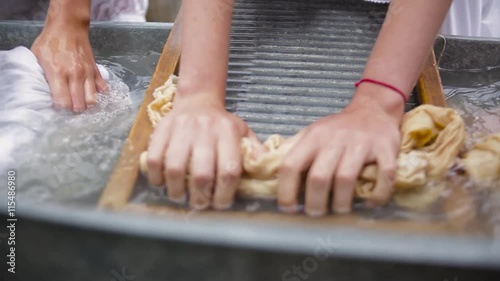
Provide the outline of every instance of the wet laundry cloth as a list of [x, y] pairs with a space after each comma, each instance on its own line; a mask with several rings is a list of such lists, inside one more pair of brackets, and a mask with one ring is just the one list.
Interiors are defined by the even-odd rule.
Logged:
[[[43, 70], [39, 64], [37, 59], [30, 50], [21, 46], [10, 50], [4, 51], [0, 51], [0, 157], [1, 161], [0, 166], [0, 171], [10, 168], [15, 161], [12, 157], [14, 150], [21, 145], [29, 143], [34, 140], [44, 127], [46, 123], [51, 121], [54, 116], [55, 112], [52, 107], [52, 102], [50, 88], [45, 78]], [[111, 78], [111, 74], [102, 66], [98, 64], [98, 68], [103, 78], [107, 81]]]

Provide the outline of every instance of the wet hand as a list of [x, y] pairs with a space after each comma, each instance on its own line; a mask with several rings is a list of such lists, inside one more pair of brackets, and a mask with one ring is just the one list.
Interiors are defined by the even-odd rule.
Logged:
[[205, 209], [211, 206], [217, 209], [226, 209], [232, 206], [242, 172], [242, 162], [240, 146], [242, 137], [249, 137], [257, 147], [262, 146], [257, 138], [245, 122], [236, 116], [226, 111], [223, 103], [218, 102], [209, 95], [205, 94], [198, 94], [187, 96], [182, 96], [178, 94], [174, 103], [173, 110], [166, 115], [158, 124], [152, 136], [148, 153], [148, 177], [151, 184], [157, 186], [166, 185], [169, 199], [181, 203], [185, 201], [189, 194], [189, 206], [198, 209]]
[[107, 89], [107, 85], [97, 68], [88, 36], [88, 26], [59, 23], [54, 23], [46, 25], [41, 33], [34, 42], [31, 48], [32, 51], [37, 58], [44, 72], [52, 94], [53, 105], [57, 108], [64, 108], [69, 109], [75, 112], [81, 112], [90, 106], [96, 104], [96, 92], [105, 92]]
[[376, 162], [379, 167], [379, 179], [375, 188], [372, 200], [366, 204], [374, 206], [386, 203], [390, 197], [396, 170], [396, 163], [400, 142], [399, 126], [403, 111], [403, 101], [397, 100], [390, 106], [391, 110], [387, 110], [386, 104], [380, 104], [372, 100], [374, 94], [393, 96], [388, 99], [400, 99], [393, 93], [361, 93], [348, 107], [338, 114], [324, 117], [303, 130], [300, 138], [295, 146], [285, 158], [279, 173], [278, 203], [280, 208], [287, 212], [297, 212], [298, 197], [302, 183], [305, 176], [305, 212], [312, 216], [319, 216], [327, 213], [330, 208], [337, 213], [343, 214], [351, 212], [355, 186], [357, 179], [363, 168], [367, 164]]

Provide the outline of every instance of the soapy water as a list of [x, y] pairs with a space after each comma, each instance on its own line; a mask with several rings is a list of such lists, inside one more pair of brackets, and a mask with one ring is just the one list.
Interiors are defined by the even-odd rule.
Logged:
[[[133, 123], [154, 69], [154, 65], [160, 54], [152, 53], [142, 58], [135, 58], [131, 56], [120, 56], [96, 57], [97, 63], [103, 65], [111, 73], [108, 82], [110, 93], [97, 95], [97, 105], [78, 115], [68, 111], [58, 111], [48, 123], [40, 130], [40, 134], [34, 142], [19, 148], [15, 153], [17, 175], [18, 200], [28, 199], [32, 200], [84, 206], [95, 205], [120, 154], [122, 146]], [[141, 59], [140, 64], [129, 63]]]
[[500, 132], [500, 83], [498, 87], [492, 86], [488, 86], [475, 89], [463, 88], [444, 88], [447, 99], [447, 105], [457, 110], [464, 120], [466, 127], [467, 135], [470, 136], [470, 140], [474, 140], [495, 132]]
[[471, 141], [492, 133], [500, 132], [500, 67], [493, 67], [485, 70], [465, 70], [459, 71], [441, 70], [441, 74], [443, 78], [444, 89], [446, 101], [448, 106], [455, 109], [461, 116], [464, 120], [467, 134]]

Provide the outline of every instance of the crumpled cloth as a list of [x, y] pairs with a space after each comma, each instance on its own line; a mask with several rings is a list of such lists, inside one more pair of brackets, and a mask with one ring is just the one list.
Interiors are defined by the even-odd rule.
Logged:
[[[442, 180], [451, 166], [455, 163], [460, 152], [464, 145], [466, 137], [463, 120], [454, 109], [439, 107], [431, 105], [421, 105], [405, 114], [401, 126], [401, 141], [400, 150], [397, 161], [397, 171], [394, 187], [396, 203], [403, 206], [422, 206], [436, 199], [442, 191], [443, 184], [433, 187], [425, 187], [430, 182]], [[237, 196], [249, 198], [277, 198], [277, 174], [283, 159], [299, 139], [299, 134], [287, 139], [278, 135], [272, 135], [264, 142], [267, 152], [258, 154], [247, 137], [242, 139], [241, 147], [243, 172], [242, 179]], [[177, 77], [172, 75], [164, 85], [156, 89], [153, 95], [155, 99], [148, 105], [148, 114], [154, 127], [172, 109], [175, 96]], [[372, 164], [365, 166], [359, 177], [355, 191], [357, 198], [369, 199], [372, 191], [377, 183], [377, 164]], [[142, 152], [140, 162], [142, 174], [147, 175], [147, 152]], [[478, 149], [485, 146], [478, 146]]]
[[52, 103], [49, 88], [44, 76], [43, 71], [37, 61], [36, 57], [25, 47], [18, 47], [9, 51], [0, 51], [0, 148], [1, 170], [12, 169], [12, 164], [16, 161], [12, 157], [12, 153], [16, 147], [34, 139], [42, 127], [44, 123], [51, 119], [53, 112], [51, 109]]
[[[444, 177], [448, 170], [455, 161], [466, 139], [464, 124], [463, 120], [455, 110], [450, 108], [444, 108], [431, 105], [421, 105], [405, 114], [400, 128], [402, 140], [401, 139], [400, 152], [397, 161], [397, 173], [394, 186], [395, 190], [405, 190], [417, 188], [424, 185], [432, 179], [438, 179]], [[377, 178], [377, 165], [368, 165], [361, 174], [356, 191], [359, 196], [369, 200], [371, 191], [375, 187]]]
[[[41, 131], [46, 123], [50, 121], [56, 112], [52, 109], [52, 102], [50, 88], [45, 78], [43, 70], [39, 64], [37, 59], [30, 50], [25, 47], [20, 46], [10, 50], [4, 51], [0, 51], [0, 160], [0, 171], [4, 171], [8, 169], [12, 169], [15, 163], [15, 159], [13, 159], [13, 153], [16, 148], [24, 144], [32, 142]], [[103, 66], [98, 65], [99, 70], [106, 81], [110, 78], [110, 74]]]
[[149, 104], [147, 109], [148, 115], [153, 127], [156, 127], [157, 123], [160, 121], [163, 116], [172, 110], [174, 97], [177, 90], [178, 77], [171, 75], [164, 85], [161, 86], [156, 89], [153, 94], [154, 100]]
[[475, 182], [488, 184], [500, 179], [500, 132], [486, 137], [481, 141], [475, 144], [473, 148], [466, 153], [464, 158], [461, 161], [467, 173]]

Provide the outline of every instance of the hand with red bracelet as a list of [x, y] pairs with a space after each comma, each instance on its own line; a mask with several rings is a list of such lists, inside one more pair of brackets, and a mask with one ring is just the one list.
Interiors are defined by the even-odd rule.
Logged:
[[359, 87], [354, 99], [342, 112], [322, 118], [306, 128], [301, 134], [301, 138], [284, 160], [279, 175], [278, 202], [283, 211], [293, 212], [297, 207], [299, 190], [301, 186], [303, 173], [307, 172], [305, 183], [305, 211], [308, 215], [317, 216], [327, 213], [330, 209], [329, 203], [331, 198], [331, 207], [334, 212], [342, 214], [351, 212], [354, 189], [358, 176], [365, 164], [377, 162], [379, 166], [380, 175], [375, 188], [373, 201], [367, 203], [374, 206], [386, 203], [390, 197], [396, 169], [396, 160], [400, 142], [399, 126], [403, 115], [404, 107], [404, 102], [397, 92], [386, 87], [370, 83], [363, 83]]
[[[330, 208], [337, 213], [351, 213], [356, 181], [365, 164], [377, 163], [379, 167], [379, 176], [372, 200], [365, 203], [369, 206], [382, 205], [390, 199], [396, 170], [396, 163], [400, 142], [399, 126], [403, 116], [406, 97], [412, 90], [427, 59], [437, 33], [451, 4], [451, 0], [420, 0], [418, 1], [391, 1], [386, 18], [365, 68], [362, 82], [359, 86], [351, 103], [340, 113], [322, 118], [308, 127], [302, 132], [298, 141], [283, 161], [278, 178], [278, 203], [282, 210], [290, 212], [297, 210], [298, 196], [301, 185], [305, 181], [305, 212], [310, 215], [317, 216], [327, 213]], [[395, 4], [397, 8], [404, 5], [404, 9], [393, 9]], [[425, 13], [426, 21], [419, 20]]]

